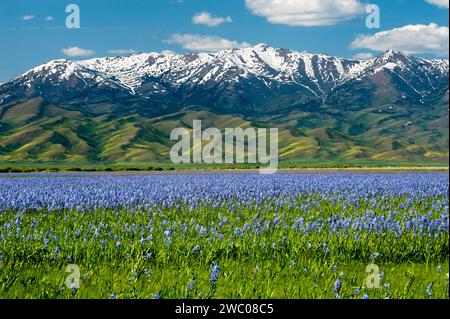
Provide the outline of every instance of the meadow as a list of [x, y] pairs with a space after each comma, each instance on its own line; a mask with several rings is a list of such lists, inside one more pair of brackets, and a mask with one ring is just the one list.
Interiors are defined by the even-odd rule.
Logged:
[[[37, 173], [0, 175], [0, 298], [259, 298], [378, 299], [393, 298], [422, 299], [429, 298], [444, 299], [449, 297], [449, 250], [448, 173], [315, 173], [281, 172], [275, 175], [263, 176], [252, 172], [228, 173], [175, 172], [169, 173], [79, 173]], [[80, 269], [80, 284], [67, 285], [69, 264]]]

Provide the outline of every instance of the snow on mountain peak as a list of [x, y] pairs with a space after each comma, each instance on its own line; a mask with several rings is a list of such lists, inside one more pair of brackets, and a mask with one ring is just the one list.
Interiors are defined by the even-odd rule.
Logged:
[[347, 81], [384, 70], [390, 71], [403, 70], [413, 73], [418, 70], [426, 72], [443, 74], [448, 71], [448, 60], [437, 60], [414, 58], [389, 50], [370, 60], [361, 61], [305, 52], [300, 52], [270, 47], [266, 44], [261, 43], [251, 47], [220, 51], [216, 53], [200, 53], [178, 54], [171, 52], [136, 53], [125, 56], [97, 58], [76, 62], [64, 60], [54, 60], [33, 69], [21, 76], [28, 84], [35, 80], [44, 79], [48, 82], [55, 83], [76, 77], [82, 81], [107, 85], [118, 85], [132, 94], [141, 94], [143, 85], [148, 92], [150, 86], [152, 92], [164, 92], [167, 86], [178, 88], [183, 86], [206, 85], [210, 83], [234, 83], [254, 78], [262, 82], [269, 87], [273, 83], [301, 86], [318, 96], [330, 91]]

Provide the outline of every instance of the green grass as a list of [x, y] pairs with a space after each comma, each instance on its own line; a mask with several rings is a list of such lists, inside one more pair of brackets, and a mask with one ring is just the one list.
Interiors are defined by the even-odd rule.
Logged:
[[[59, 162], [55, 161], [43, 162], [17, 161], [0, 161], [0, 173], [15, 172], [19, 172], [84, 171], [156, 171], [163, 170], [165, 171], [178, 170], [184, 171], [189, 170], [225, 170], [248, 169], [257, 169], [265, 166], [256, 164], [237, 164], [233, 165], [225, 164], [221, 165], [217, 164], [205, 165], [207, 164], [174, 164], [170, 162], [119, 162], [115, 163], [95, 162]], [[284, 161], [279, 164], [279, 169], [341, 169], [378, 169], [418, 170], [422, 169], [427, 170], [448, 170], [449, 163], [445, 161], [338, 161], [311, 160], [294, 160], [290, 161]]]
[[[82, 281], [79, 289], [74, 291], [66, 287], [65, 280], [70, 273], [66, 272], [66, 265], [59, 263], [35, 266], [25, 265], [17, 266], [16, 273], [10, 272], [1, 276], [2, 289], [0, 298], [79, 298], [86, 299], [93, 298], [109, 299], [114, 292], [117, 298], [152, 298], [158, 293], [166, 299], [195, 298], [280, 299], [290, 298], [297, 299], [332, 299], [336, 298], [332, 287], [342, 271], [344, 275], [340, 297], [347, 299], [360, 299], [367, 293], [371, 299], [397, 298], [432, 299], [445, 299], [448, 292], [444, 274], [448, 272], [448, 262], [440, 264], [443, 268], [442, 272], [437, 271], [438, 264], [381, 264], [381, 270], [385, 273], [380, 289], [363, 288], [367, 277], [366, 269], [367, 263], [355, 262], [338, 264], [338, 274], [333, 269], [333, 265], [327, 263], [300, 261], [294, 266], [282, 267], [276, 260], [263, 261], [257, 264], [225, 260], [220, 262], [222, 273], [214, 290], [209, 283], [209, 266], [194, 261], [182, 263], [182, 267], [141, 262], [137, 260], [127, 261], [103, 265], [80, 264]], [[429, 297], [425, 294], [426, 288], [433, 281], [433, 296]], [[194, 280], [196, 285], [189, 291], [189, 283]], [[385, 288], [384, 283], [390, 283], [390, 289]], [[356, 294], [358, 288], [360, 293]]]

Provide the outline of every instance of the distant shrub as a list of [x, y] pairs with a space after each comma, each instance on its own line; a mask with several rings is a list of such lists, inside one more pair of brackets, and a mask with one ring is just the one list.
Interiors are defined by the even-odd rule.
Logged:
[[9, 172], [14, 173], [22, 173], [27, 171], [25, 169], [17, 168], [11, 168], [9, 171]]

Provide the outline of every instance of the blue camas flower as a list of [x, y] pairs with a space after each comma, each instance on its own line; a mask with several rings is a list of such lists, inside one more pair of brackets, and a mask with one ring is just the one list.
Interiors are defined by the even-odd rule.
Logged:
[[196, 281], [195, 280], [191, 280], [188, 285], [188, 292], [192, 291], [194, 288], [196, 284]]
[[219, 265], [215, 262], [211, 265], [210, 278], [210, 280], [209, 280], [211, 284], [215, 285], [219, 278], [220, 273], [220, 269]]
[[155, 294], [152, 296], [152, 299], [160, 299], [161, 297], [159, 292]]
[[427, 286], [426, 291], [425, 293], [427, 297], [431, 297], [433, 294], [432, 290], [433, 286], [433, 283], [431, 283]]
[[341, 286], [342, 284], [340, 278], [336, 280], [334, 284], [334, 290], [336, 293], [340, 293], [338, 292], [341, 290]]

